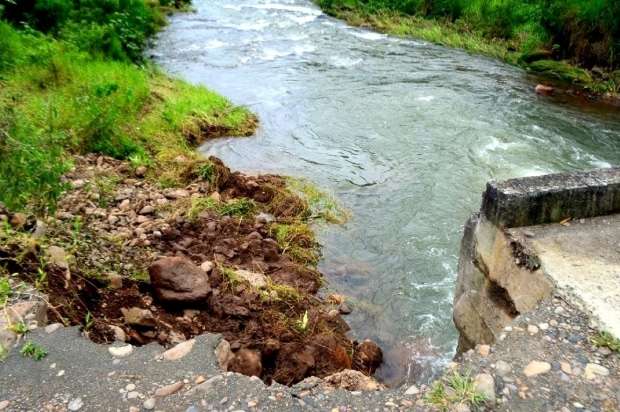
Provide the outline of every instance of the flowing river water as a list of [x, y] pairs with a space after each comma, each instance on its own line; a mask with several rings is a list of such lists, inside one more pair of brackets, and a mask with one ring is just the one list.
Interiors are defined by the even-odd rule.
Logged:
[[620, 114], [551, 101], [533, 94], [534, 82], [520, 69], [490, 59], [414, 40], [396, 38], [349, 26], [325, 15], [310, 0], [194, 0], [195, 13], [176, 14], [150, 51], [156, 61], [168, 71], [193, 82], [203, 84], [230, 98], [234, 103], [247, 106], [259, 116], [262, 125], [255, 137], [217, 140], [201, 148], [205, 153], [214, 154], [236, 169], [306, 177], [332, 192], [353, 214], [346, 225], [318, 228], [324, 254], [320, 267], [328, 279], [330, 289], [352, 297], [354, 312], [347, 317], [354, 337], [375, 339], [385, 350], [386, 361], [378, 376], [391, 384], [415, 380], [428, 380], [438, 365], [452, 358], [458, 335], [452, 323], [452, 300], [462, 227], [469, 215], [478, 209], [485, 181], [570, 170], [581, 170], [620, 164]]

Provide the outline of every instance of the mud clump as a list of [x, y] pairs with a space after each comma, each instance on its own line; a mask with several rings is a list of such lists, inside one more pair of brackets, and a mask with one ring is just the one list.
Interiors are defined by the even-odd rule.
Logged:
[[[229, 170], [219, 159], [211, 158], [198, 171], [188, 165], [186, 186], [163, 189], [131, 168], [128, 163], [104, 157], [90, 156], [76, 158], [76, 168], [65, 177], [71, 187], [60, 202], [56, 216], [47, 221], [47, 235], [33, 244], [16, 242], [14, 232], [0, 242], [0, 254], [7, 269], [32, 283], [38, 282], [50, 298], [50, 321], [82, 326], [85, 335], [98, 343], [110, 343], [120, 338], [137, 346], [156, 341], [169, 347], [206, 332], [219, 333], [230, 343], [217, 354], [222, 368], [288, 385], [295, 384], [310, 376], [324, 377], [350, 368], [371, 376], [381, 362], [381, 350], [371, 342], [354, 343], [346, 335], [349, 328], [339, 314], [334, 315], [337, 304], [321, 300], [316, 294], [322, 284], [322, 274], [302, 256], [319, 253], [308, 229], [303, 236], [288, 237], [285, 245], [278, 231], [293, 225], [297, 228], [307, 224], [307, 202], [287, 189], [284, 179], [277, 176], [248, 176]], [[51, 246], [62, 249], [67, 255], [68, 269], [57, 264], [41, 265], [41, 258]], [[291, 254], [291, 247], [308, 253]], [[41, 270], [46, 274], [43, 283], [40, 277]]]

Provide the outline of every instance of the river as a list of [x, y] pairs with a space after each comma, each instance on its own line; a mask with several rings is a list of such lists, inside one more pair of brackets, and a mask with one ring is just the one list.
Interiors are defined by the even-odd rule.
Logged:
[[354, 312], [347, 317], [354, 337], [375, 339], [385, 350], [386, 362], [378, 376], [390, 384], [428, 380], [434, 371], [453, 356], [457, 337], [451, 318], [453, 292], [462, 226], [470, 214], [478, 209], [485, 181], [570, 170], [581, 170], [620, 164], [620, 116], [617, 112], [579, 107], [534, 95], [534, 82], [520, 69], [483, 57], [414, 40], [396, 38], [349, 26], [322, 13], [310, 0], [194, 0], [195, 12], [174, 15], [150, 52], [155, 60], [168, 71], [193, 82], [203, 84], [258, 113], [262, 126], [252, 138], [221, 139], [207, 144], [200, 150], [221, 157], [231, 168], [306, 177], [333, 193], [352, 213], [351, 221], [341, 226], [322, 226], [318, 229], [324, 253], [320, 268], [328, 277], [328, 289], [352, 296]]

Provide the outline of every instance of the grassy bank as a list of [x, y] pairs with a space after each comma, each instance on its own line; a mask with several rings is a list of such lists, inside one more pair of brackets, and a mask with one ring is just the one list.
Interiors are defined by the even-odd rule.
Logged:
[[[612, 2], [586, 2], [574, 1], [561, 3], [549, 0], [546, 7], [542, 1], [505, 0], [501, 1], [481, 0], [465, 2], [459, 0], [425, 1], [367, 0], [317, 0], [318, 4], [328, 13], [353, 25], [371, 27], [379, 31], [394, 35], [412, 37], [493, 57], [525, 68], [530, 71], [596, 94], [617, 95], [620, 91], [620, 66], [615, 56], [620, 52], [620, 23], [606, 14], [613, 12]], [[547, 14], [548, 10], [556, 10], [554, 15]]]
[[[6, 17], [11, 17], [14, 22], [0, 21], [0, 201], [13, 210], [29, 209], [41, 214], [54, 209], [56, 201], [66, 188], [60, 177], [72, 168], [72, 154], [98, 153], [120, 159], [129, 159], [134, 168], [147, 167], [147, 173], [162, 186], [172, 186], [209, 169], [208, 162], [194, 153], [193, 146], [207, 138], [225, 135], [247, 135], [252, 133], [256, 125], [256, 118], [244, 108], [235, 107], [222, 97], [204, 88], [170, 78], [144, 62], [141, 54], [147, 38], [162, 24], [162, 7], [148, 5], [142, 1], [126, 1], [124, 9], [100, 16], [104, 11], [96, 7], [81, 6], [74, 10], [61, 10], [51, 14], [38, 11], [37, 4], [53, 4], [49, 2], [39, 2], [21, 13], [9, 8], [5, 9]], [[57, 16], [52, 22], [44, 17]], [[30, 22], [23, 25], [14, 21]], [[187, 161], [178, 162], [180, 156]]]

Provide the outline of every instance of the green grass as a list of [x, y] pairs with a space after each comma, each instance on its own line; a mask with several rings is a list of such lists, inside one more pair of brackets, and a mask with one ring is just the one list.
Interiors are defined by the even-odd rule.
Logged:
[[320, 247], [318, 243], [315, 239], [314, 233], [307, 223], [298, 222], [290, 224], [273, 224], [270, 228], [271, 232], [283, 253], [299, 263], [312, 266], [316, 266], [320, 258]]
[[608, 332], [602, 331], [592, 338], [591, 340], [594, 345], [598, 347], [606, 347], [615, 352], [620, 352], [620, 339], [616, 338]]
[[[620, 51], [620, 20], [611, 17], [614, 10], [620, 14], [620, 3], [612, 0], [603, 0], [592, 2], [585, 0], [528, 0], [365, 0], [317, 0], [318, 4], [327, 12], [354, 25], [372, 27], [379, 31], [399, 36], [413, 37], [450, 47], [461, 48], [474, 53], [490, 56], [520, 66], [544, 76], [598, 93], [619, 93], [620, 81], [612, 72], [620, 66], [620, 60], [616, 58]], [[595, 66], [604, 71], [597, 75], [587, 69]]]
[[287, 188], [307, 202], [308, 206], [307, 218], [314, 220], [320, 220], [330, 223], [341, 224], [346, 222], [349, 217], [349, 212], [341, 206], [333, 196], [322, 190], [306, 179], [298, 178], [287, 178]]
[[2, 276], [0, 278], [0, 308], [4, 306], [13, 293], [13, 291], [11, 285], [10, 285], [8, 277]]
[[72, 167], [71, 154], [95, 152], [130, 161], [135, 165], [144, 165], [160, 171], [155, 178], [170, 186], [180, 185], [199, 173], [206, 175], [205, 162], [192, 148], [198, 140], [223, 135], [248, 135], [255, 129], [256, 118], [245, 109], [232, 105], [224, 98], [204, 88], [170, 78], [151, 67], [139, 67], [129, 62], [105, 60], [79, 50], [70, 43], [34, 32], [19, 31], [0, 21], [0, 57], [6, 55], [9, 61], [0, 72], [0, 190], [0, 200], [13, 210], [31, 210], [41, 215], [53, 210], [56, 202], [66, 187], [59, 178]]
[[195, 221], [203, 211], [211, 211], [220, 215], [225, 216], [244, 217], [249, 215], [255, 211], [256, 205], [251, 199], [243, 198], [244, 197], [232, 199], [227, 202], [220, 202], [210, 197], [200, 197], [191, 200], [191, 204], [187, 211], [187, 218], [191, 221]]
[[48, 352], [44, 348], [37, 344], [31, 341], [27, 341], [20, 350], [20, 353], [22, 356], [31, 358], [37, 361], [41, 360], [47, 356]]
[[462, 375], [455, 370], [452, 374], [434, 383], [425, 398], [427, 403], [432, 405], [443, 412], [450, 410], [451, 407], [462, 403], [474, 408], [482, 406], [486, 400], [484, 395], [476, 391], [473, 379], [468, 374]]

